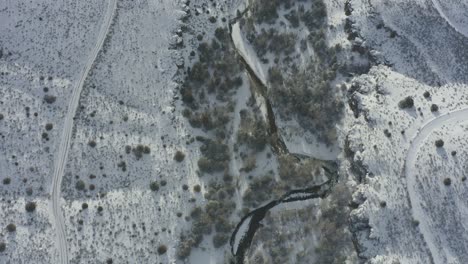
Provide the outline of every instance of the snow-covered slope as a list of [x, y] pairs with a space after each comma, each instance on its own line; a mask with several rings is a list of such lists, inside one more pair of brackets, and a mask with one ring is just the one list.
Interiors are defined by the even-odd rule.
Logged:
[[[0, 255], [0, 262], [9, 261], [16, 263], [23, 261], [31, 261], [35, 263], [52, 263], [57, 255], [55, 240], [54, 218], [50, 211], [49, 194], [51, 187], [54, 162], [60, 141], [64, 118], [73, 89], [80, 78], [80, 69], [86, 66], [86, 56], [92, 49], [102, 21], [100, 14], [105, 12], [106, 2], [91, 3], [85, 2], [63, 1], [53, 4], [49, 1], [3, 1], [0, 5], [0, 51], [0, 84], [1, 102], [0, 111], [3, 117], [0, 126], [2, 137], [2, 155], [0, 167], [2, 172], [2, 181], [10, 178], [10, 183], [1, 185], [2, 198], [1, 223], [2, 229], [9, 224], [17, 225], [16, 235], [2, 234], [2, 240], [6, 245], [6, 251]], [[36, 202], [36, 211], [30, 214], [24, 210], [27, 202]]]
[[[347, 125], [349, 129], [347, 136], [350, 143], [350, 149], [354, 154], [353, 161], [367, 172], [363, 175], [358, 175], [350, 168], [351, 172], [357, 176], [363, 176], [362, 182], [355, 194], [355, 202], [361, 205], [351, 213], [360, 247], [361, 256], [385, 263], [394, 259], [399, 259], [409, 263], [423, 263], [431, 260], [437, 263], [464, 263], [465, 253], [464, 235], [467, 231], [461, 224], [464, 220], [466, 206], [457, 201], [463, 200], [464, 181], [462, 181], [464, 170], [460, 163], [463, 156], [464, 125], [468, 111], [468, 96], [465, 85], [448, 85], [437, 88], [427, 86], [384, 67], [375, 67], [368, 75], [364, 75], [354, 80], [356, 89], [353, 99], [359, 102], [359, 117], [350, 121]], [[411, 96], [414, 101], [414, 108], [402, 109], [397, 104], [407, 96]], [[450, 143], [441, 148], [434, 145], [438, 138]], [[443, 185], [446, 177], [451, 178], [452, 186]], [[438, 105], [438, 111], [431, 112], [431, 105]], [[424, 96], [425, 92], [431, 93], [429, 97]], [[450, 155], [451, 151], [456, 151], [455, 155]], [[443, 171], [452, 172], [444, 175]]]
[[[25, 1], [0, 1], [0, 236], [0, 263], [231, 263], [235, 259], [244, 263], [468, 263], [467, 187], [468, 75], [468, 3], [455, 0], [348, 0], [292, 0], [288, 1], [266, 0], [188, 0]], [[290, 202], [277, 200], [289, 192], [300, 201]], [[249, 235], [250, 223], [255, 223], [255, 231]], [[233, 249], [229, 244], [229, 235], [233, 234]]]
[[[468, 113], [466, 53], [468, 42], [464, 25], [468, 22], [466, 5], [458, 1], [369, 1], [349, 1], [351, 31], [356, 33], [358, 41], [369, 50], [376, 62], [389, 65], [373, 67], [369, 73], [354, 78], [348, 87], [349, 108], [342, 136], [349, 162], [343, 161], [345, 168], [360, 183], [353, 200], [357, 208], [350, 214], [360, 256], [371, 263], [390, 263], [395, 260], [404, 263], [466, 263], [466, 257], [466, 206], [464, 202], [465, 176], [464, 160], [465, 138], [465, 127]], [[408, 97], [412, 98], [414, 106], [402, 104]]]

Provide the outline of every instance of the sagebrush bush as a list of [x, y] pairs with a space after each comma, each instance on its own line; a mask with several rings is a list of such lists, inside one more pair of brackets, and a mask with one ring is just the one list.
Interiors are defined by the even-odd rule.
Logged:
[[165, 245], [160, 245], [157, 250], [159, 255], [165, 254], [167, 251], [167, 246]]
[[451, 179], [449, 178], [445, 178], [443, 181], [444, 185], [448, 186], [451, 185]]
[[153, 191], [158, 191], [160, 187], [158, 182], [154, 181], [150, 183], [150, 189]]
[[178, 162], [182, 162], [184, 160], [185, 156], [185, 154], [183, 152], [179, 151], [177, 151], [174, 156], [174, 160]]
[[398, 103], [398, 105], [401, 109], [405, 109], [414, 107], [414, 101], [412, 97], [409, 96], [405, 98]]
[[11, 223], [7, 225], [7, 228], [8, 232], [15, 232], [16, 230], [16, 225], [12, 223]]
[[83, 191], [85, 188], [85, 182], [82, 180], [78, 180], [75, 184], [75, 188], [79, 191]]
[[34, 202], [27, 202], [25, 206], [25, 210], [28, 212], [30, 212], [30, 213], [35, 211], [36, 207], [36, 203]]

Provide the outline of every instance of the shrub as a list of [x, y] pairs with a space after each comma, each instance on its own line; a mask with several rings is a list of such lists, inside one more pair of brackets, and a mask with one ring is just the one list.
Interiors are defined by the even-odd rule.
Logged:
[[199, 167], [202, 172], [210, 173], [217, 172], [224, 170], [228, 165], [229, 158], [230, 158], [228, 146], [219, 141], [205, 140], [200, 148], [201, 152], [204, 156], [199, 159], [198, 164]]
[[136, 158], [136, 159], [140, 159], [143, 155], [144, 146], [142, 145], [137, 145], [137, 147], [135, 148], [133, 148], [133, 152]]
[[49, 104], [51, 104], [55, 102], [56, 100], [56, 96], [50, 95], [49, 96], [48, 94], [44, 96], [44, 101]]
[[0, 113], [0, 120], [3, 120], [4, 119], [4, 115]]
[[126, 170], [126, 162], [124, 161], [120, 161], [117, 165], [118, 168], [122, 168], [121, 169], [124, 173]]
[[177, 251], [177, 257], [180, 259], [184, 259], [188, 257], [191, 253], [192, 246], [196, 243], [195, 242], [192, 238], [182, 238], [180, 242], [179, 243]]
[[[208, 71], [206, 65], [205, 67], [202, 63], [196, 62], [198, 63], [195, 63], [189, 73], [189, 78], [190, 80], [195, 82], [202, 83], [209, 78], [210, 75]], [[204, 60], [208, 60], [208, 58], [203, 58]]]
[[192, 89], [188, 87], [182, 87], [180, 92], [182, 97], [182, 101], [185, 103], [190, 105], [191, 104], [195, 101], [195, 99], [193, 95]]
[[409, 96], [399, 102], [398, 105], [401, 109], [405, 109], [414, 107], [414, 101], [412, 97]]
[[451, 155], [454, 156], [456, 156], [457, 152], [455, 151], [451, 151]]
[[4, 252], [6, 250], [6, 246], [5, 242], [0, 242], [0, 252]]
[[230, 237], [226, 234], [222, 233], [218, 233], [214, 235], [213, 240], [213, 244], [215, 248], [219, 248], [226, 244], [229, 238]]
[[203, 213], [203, 210], [199, 207], [195, 207], [191, 212], [190, 214], [191, 218], [195, 219], [199, 219]]
[[48, 122], [45, 126], [45, 128], [48, 132], [49, 131], [53, 129], [53, 124], [49, 123]]
[[311, 182], [316, 176], [320, 174], [320, 171], [322, 167], [322, 163], [319, 161], [312, 158], [307, 160], [299, 161], [294, 157], [290, 155], [283, 155], [278, 158], [279, 165], [278, 172], [281, 179], [287, 182], [292, 186], [305, 186]]
[[88, 143], [88, 147], [89, 146], [93, 148], [96, 147], [97, 143], [96, 145], [96, 141], [92, 140], [91, 139]]
[[201, 186], [199, 185], [195, 185], [193, 189], [195, 190], [193, 191], [198, 193], [201, 192]]
[[384, 133], [386, 137], [390, 138], [391, 136], [391, 131], [390, 133], [388, 129], [384, 129]]
[[36, 203], [34, 202], [27, 202], [25, 206], [25, 210], [30, 213], [35, 211], [36, 207]]
[[113, 262], [112, 258], [108, 258], [106, 261], [106, 264], [113, 264]]
[[257, 0], [259, 1], [255, 1], [252, 7], [252, 11], [253, 13], [252, 17], [255, 17], [257, 23], [261, 23], [265, 22], [270, 24], [274, 23], [274, 22], [278, 17], [277, 9], [281, 1], [279, 0]]
[[151, 151], [149, 147], [150, 146], [145, 146], [140, 144], [135, 148], [133, 148], [133, 152], [137, 160], [143, 157], [143, 154], [149, 154]]
[[255, 156], [250, 156], [244, 161], [244, 165], [242, 169], [241, 167], [241, 171], [249, 172], [256, 168], [256, 160]]
[[144, 146], [143, 153], [146, 154], [150, 154], [151, 150], [149, 146]]
[[439, 108], [436, 104], [432, 104], [430, 110], [431, 108], [431, 112], [436, 112], [440, 109]]
[[88, 204], [86, 203], [82, 203], [82, 206], [81, 206], [83, 210], [87, 209], [88, 208]]
[[444, 141], [440, 139], [435, 141], [435, 146], [438, 148], [440, 148], [444, 146]]
[[215, 30], [215, 37], [222, 43], [229, 41], [229, 33], [227, 29], [225, 28], [220, 27]]
[[244, 111], [241, 111], [241, 120], [240, 129], [238, 130], [237, 137], [238, 142], [246, 145], [250, 148], [257, 151], [262, 151], [265, 147], [268, 141], [267, 127], [263, 120], [256, 120], [250, 116], [248, 112]]
[[16, 230], [16, 225], [12, 223], [11, 223], [7, 225], [7, 228], [8, 232], [15, 232]]
[[269, 46], [269, 50], [277, 55], [281, 53], [285, 54], [286, 55], [290, 54], [294, 52], [296, 41], [296, 35], [292, 33], [286, 33], [282, 34], [274, 34], [271, 39]]
[[160, 187], [159, 186], [158, 182], [154, 181], [150, 183], [150, 189], [153, 191], [158, 191]]
[[345, 14], [346, 16], [350, 16], [351, 15], [353, 10], [351, 6], [350, 0], [349, 0], [345, 2]]
[[125, 147], [125, 152], [126, 154], [130, 154], [132, 149], [131, 146], [127, 145]]
[[220, 216], [216, 221], [215, 226], [215, 228], [216, 232], [223, 233], [227, 233], [231, 232], [233, 227], [231, 223], [225, 218]]
[[75, 188], [80, 191], [83, 191], [85, 188], [85, 182], [82, 180], [78, 180], [75, 185]]
[[451, 185], [451, 179], [449, 178], [445, 178], [443, 181], [444, 185], [448, 186]]
[[3, 179], [3, 184], [5, 185], [9, 185], [11, 182], [11, 178], [7, 177], [8, 178]]
[[204, 142], [204, 143], [200, 148], [201, 153], [207, 158], [210, 159], [217, 161], [225, 161], [229, 160], [230, 156], [229, 153], [229, 149], [227, 145], [222, 143], [223, 142], [217, 142], [212, 140], [208, 140]]
[[167, 251], [167, 246], [163, 245], [160, 245], [157, 250], [159, 255], [165, 254]]
[[179, 151], [178, 150], [174, 156], [174, 160], [178, 162], [182, 162], [184, 160], [185, 156], [185, 154], [183, 152]]
[[225, 162], [220, 162], [216, 161], [203, 157], [201, 157], [198, 161], [198, 166], [201, 172], [210, 173], [222, 171], [227, 167], [227, 163]]
[[423, 94], [424, 98], [426, 98], [426, 99], [430, 97], [430, 93], [427, 91], [426, 90]]
[[299, 17], [296, 11], [294, 10], [293, 9], [290, 13], [285, 15], [285, 18], [290, 22], [292, 27], [295, 28], [299, 27], [299, 23], [300, 23]]

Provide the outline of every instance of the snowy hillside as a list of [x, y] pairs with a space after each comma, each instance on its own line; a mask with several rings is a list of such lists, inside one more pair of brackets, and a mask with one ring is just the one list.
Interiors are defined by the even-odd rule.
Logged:
[[262, 263], [468, 263], [467, 189], [468, 71], [468, 3], [454, 0], [220, 0], [189, 0], [21, 1], [1, 1], [0, 7], [0, 263], [191, 263], [257, 264]]

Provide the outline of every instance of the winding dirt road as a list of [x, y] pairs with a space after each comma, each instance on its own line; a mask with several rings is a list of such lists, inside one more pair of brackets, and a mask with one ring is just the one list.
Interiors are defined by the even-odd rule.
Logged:
[[422, 207], [423, 202], [415, 175], [416, 167], [417, 155], [421, 146], [424, 144], [426, 139], [434, 130], [452, 122], [467, 122], [468, 108], [463, 109], [451, 112], [439, 116], [429, 121], [421, 127], [417, 134], [413, 138], [410, 146], [408, 150], [404, 165], [404, 174], [406, 177], [407, 185], [410, 201], [412, 207], [413, 217], [419, 221], [419, 227], [425, 241], [433, 258], [434, 263], [446, 263], [447, 257], [442, 255], [441, 248], [436, 240], [429, 224], [428, 220]]
[[109, 0], [107, 8], [100, 31], [97, 38], [97, 42], [93, 48], [92, 52], [89, 57], [80, 74], [80, 78], [74, 87], [72, 95], [69, 104], [62, 131], [61, 140], [56, 158], [54, 164], [54, 171], [51, 189], [51, 211], [53, 216], [56, 233], [56, 247], [58, 251], [58, 259], [53, 263], [69, 264], [68, 251], [65, 228], [64, 225], [64, 219], [60, 203], [61, 193], [61, 185], [64, 173], [65, 166], [68, 155], [73, 127], [73, 119], [75, 115], [84, 83], [98, 55], [104, 43], [117, 7], [117, 0]]

